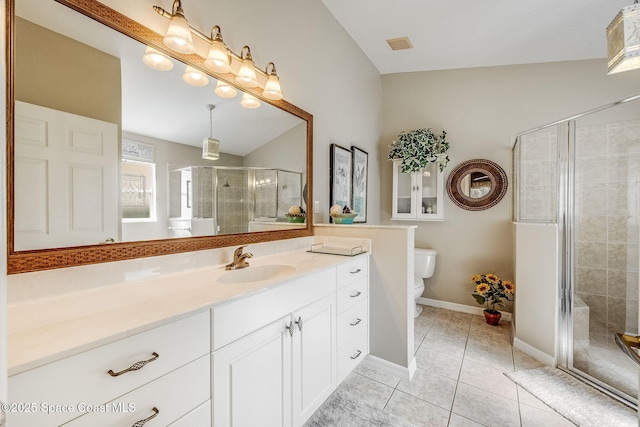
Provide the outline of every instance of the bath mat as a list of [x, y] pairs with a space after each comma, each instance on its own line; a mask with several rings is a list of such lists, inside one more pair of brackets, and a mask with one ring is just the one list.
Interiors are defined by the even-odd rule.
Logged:
[[375, 407], [364, 400], [359, 398], [348, 392], [339, 388], [331, 395], [311, 417], [303, 427], [412, 427], [416, 427], [390, 413]]
[[578, 426], [585, 427], [620, 426], [618, 427], [638, 426], [638, 419], [636, 411], [610, 397], [557, 368], [544, 368], [526, 370], [510, 373], [505, 373], [506, 376], [539, 399], [560, 414]]

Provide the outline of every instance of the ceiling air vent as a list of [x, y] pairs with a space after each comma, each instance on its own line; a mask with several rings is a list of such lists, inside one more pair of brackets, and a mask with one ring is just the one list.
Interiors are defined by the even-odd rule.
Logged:
[[408, 37], [404, 37], [391, 39], [386, 40], [392, 50], [400, 50], [413, 48], [413, 47]]

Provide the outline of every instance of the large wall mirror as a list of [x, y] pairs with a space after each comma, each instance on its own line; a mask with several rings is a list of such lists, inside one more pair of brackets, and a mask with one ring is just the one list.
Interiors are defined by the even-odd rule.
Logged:
[[[240, 89], [229, 77], [206, 70], [201, 56], [174, 53], [163, 47], [162, 35], [94, 0], [16, 0], [6, 2], [10, 21], [7, 118], [9, 123], [8, 166], [8, 270], [10, 274], [245, 244], [313, 235], [311, 211], [303, 223], [289, 223], [285, 215], [291, 205], [304, 206], [312, 197], [312, 115], [285, 101], [269, 101], [260, 96], [260, 89]], [[172, 56], [173, 69], [159, 72], [144, 65], [142, 58], [148, 45]], [[187, 64], [208, 73], [209, 84], [195, 87], [182, 80]], [[203, 159], [203, 140], [210, 137], [220, 141], [218, 161]], [[213, 92], [218, 81], [229, 83], [239, 91], [234, 98], [220, 98]], [[240, 105], [243, 91], [254, 95], [262, 105], [251, 110]]]
[[495, 205], [503, 198], [506, 193], [508, 184], [506, 174], [502, 168], [497, 164], [489, 160], [483, 159], [474, 159], [462, 163], [455, 167], [450, 174], [447, 181], [447, 191], [452, 201], [458, 206], [466, 210], [476, 211], [488, 209]]

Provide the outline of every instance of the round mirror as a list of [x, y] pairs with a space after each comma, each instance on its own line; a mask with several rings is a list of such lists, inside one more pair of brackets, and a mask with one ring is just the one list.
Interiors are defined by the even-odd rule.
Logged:
[[447, 184], [447, 191], [452, 201], [461, 208], [468, 210], [482, 210], [490, 208], [499, 202], [506, 193], [507, 187], [507, 178], [503, 169], [498, 165], [492, 161], [481, 159], [473, 159], [460, 164], [450, 173]]

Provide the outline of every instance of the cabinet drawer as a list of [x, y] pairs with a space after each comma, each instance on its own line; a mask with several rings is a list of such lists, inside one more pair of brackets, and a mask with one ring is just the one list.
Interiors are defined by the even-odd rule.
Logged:
[[355, 336], [363, 333], [367, 334], [368, 324], [368, 298], [365, 298], [350, 308], [341, 313], [338, 317], [337, 329], [338, 349], [340, 349]]
[[211, 426], [211, 400], [209, 400], [179, 419], [169, 425], [169, 427], [184, 427]]
[[339, 350], [337, 363], [338, 373], [338, 383], [341, 383], [349, 374], [368, 354], [368, 336], [365, 332], [356, 337]]
[[349, 284], [338, 290], [337, 297], [337, 311], [340, 313], [363, 300], [367, 299], [368, 295], [368, 278], [364, 277], [355, 282]]
[[[34, 402], [52, 405], [69, 405], [73, 407], [79, 403], [102, 404], [126, 393], [176, 369], [210, 352], [210, 329], [209, 311], [201, 313], [61, 360], [14, 376], [9, 378], [9, 401], [14, 402]], [[16, 413], [10, 414], [11, 427], [42, 425], [58, 425], [78, 416], [78, 412], [55, 412], [48, 415], [40, 410], [34, 413]], [[112, 376], [107, 372], [111, 370], [117, 373], [130, 367], [137, 362], [154, 359], [154, 352], [159, 356], [141, 368], [116, 376]]]
[[342, 264], [337, 267], [337, 274], [338, 288], [339, 288], [362, 278], [368, 276], [368, 256], [362, 256], [343, 264]]
[[331, 293], [336, 291], [336, 278], [335, 267], [310, 274], [282, 285], [271, 288], [267, 291], [227, 304], [212, 308], [212, 328], [213, 339], [212, 351], [216, 350], [282, 317]]
[[[84, 415], [68, 423], [64, 427], [72, 427], [131, 426], [137, 422], [154, 415], [154, 407], [158, 411], [156, 416], [148, 421], [147, 426], [166, 426], [184, 416], [205, 402], [210, 400], [210, 356], [204, 356], [197, 360], [117, 399], [97, 407], [92, 412]], [[188, 424], [192, 425], [204, 425], [202, 424]]]

